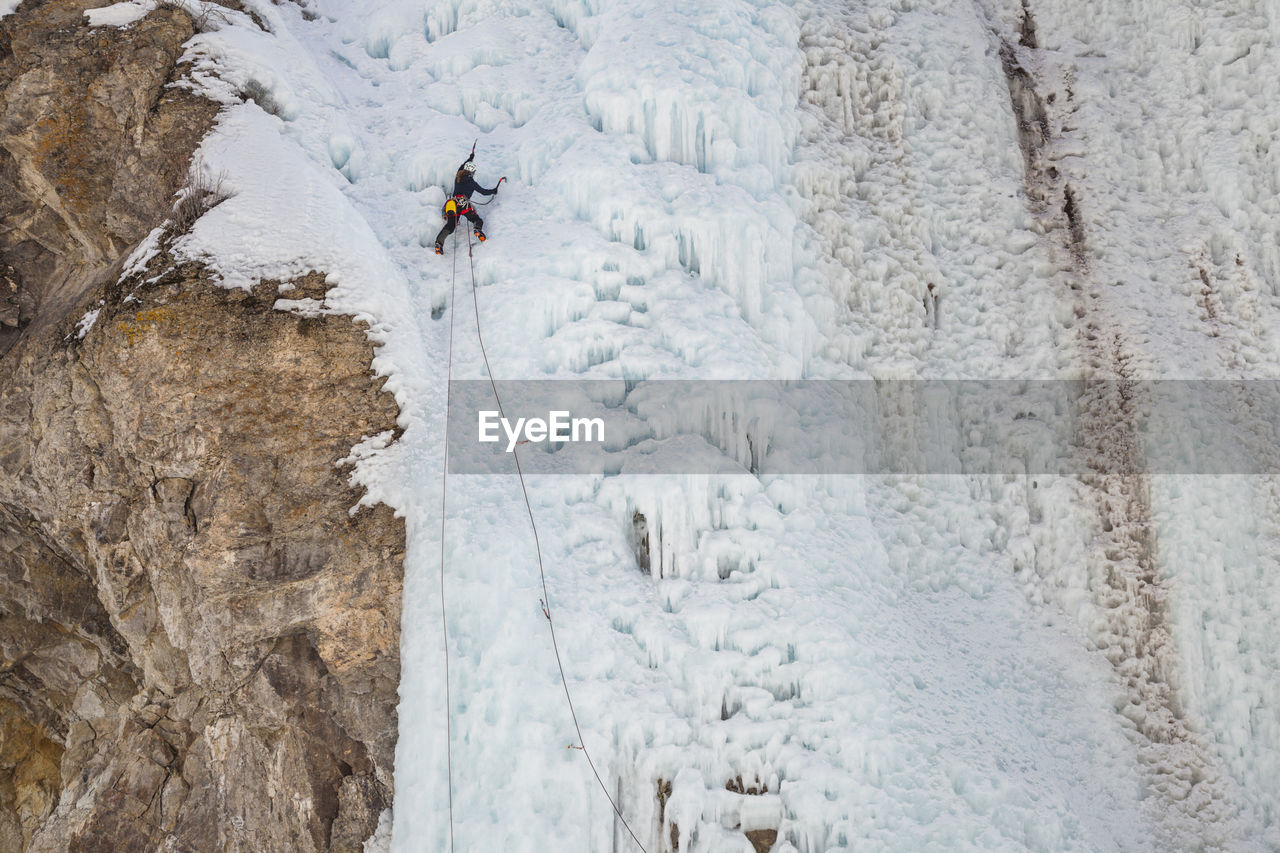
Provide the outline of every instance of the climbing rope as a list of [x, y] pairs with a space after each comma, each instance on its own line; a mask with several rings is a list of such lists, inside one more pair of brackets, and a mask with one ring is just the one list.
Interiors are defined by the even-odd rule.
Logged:
[[454, 852], [454, 831], [451, 746], [451, 722], [452, 708], [450, 690], [447, 617], [445, 597], [445, 564], [446, 558], [445, 535], [448, 462], [447, 441], [448, 420], [451, 400], [451, 379], [456, 286], [457, 233], [455, 229], [453, 236], [453, 257], [451, 277], [450, 318], [448, 351], [446, 402], [446, 446], [443, 464], [441, 513], [440, 593], [445, 671], [446, 708], [446, 745], [448, 773], [448, 794], [450, 853]]
[[[539, 536], [517, 450], [512, 449], [523, 497], [532, 531], [543, 593], [541, 602], [542, 612], [547, 621], [563, 688], [578, 739], [578, 747], [586, 758], [600, 788], [608, 800], [615, 814], [642, 853], [648, 852], [630, 826], [604, 782], [586, 746], [573, 703], [555, 632]], [[468, 250], [471, 278], [471, 288], [475, 315], [477, 336], [500, 418], [506, 418], [487, 355], [482, 336], [474, 264], [473, 243], [468, 231]]]

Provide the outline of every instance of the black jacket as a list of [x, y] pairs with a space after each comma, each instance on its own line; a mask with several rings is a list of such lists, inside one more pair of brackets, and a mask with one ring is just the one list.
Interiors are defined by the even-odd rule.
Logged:
[[454, 196], [462, 196], [469, 199], [474, 192], [478, 192], [483, 195], [490, 196], [496, 194], [497, 188], [487, 189], [479, 185], [469, 173], [463, 171], [463, 167], [474, 159], [472, 154], [459, 168], [456, 174], [453, 192]]

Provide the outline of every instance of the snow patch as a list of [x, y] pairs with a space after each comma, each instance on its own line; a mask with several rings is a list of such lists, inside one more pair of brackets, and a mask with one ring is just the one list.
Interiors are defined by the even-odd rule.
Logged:
[[123, 266], [119, 281], [142, 273], [153, 258], [160, 253], [160, 242], [167, 227], [163, 225], [152, 230], [139, 244], [127, 258]]
[[373, 834], [363, 842], [363, 853], [389, 853], [391, 841], [392, 815], [391, 809], [385, 809], [380, 813], [376, 829]]
[[129, 0], [108, 6], [87, 10], [83, 13], [88, 19], [89, 26], [94, 27], [108, 26], [119, 27], [126, 27], [142, 19], [149, 12], [156, 8], [157, 4], [152, 0]]
[[83, 340], [95, 323], [105, 303], [100, 299], [96, 306], [85, 313], [77, 323], [77, 331], [76, 336], [78, 340]]

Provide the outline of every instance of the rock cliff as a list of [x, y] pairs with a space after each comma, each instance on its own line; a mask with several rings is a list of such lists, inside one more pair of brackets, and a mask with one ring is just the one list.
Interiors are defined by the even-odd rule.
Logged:
[[291, 282], [262, 282], [250, 291], [217, 288], [199, 264], [178, 264], [163, 250], [143, 269], [121, 278], [123, 258], [170, 215], [193, 152], [217, 115], [215, 106], [174, 85], [194, 22], [182, 11], [161, 7], [126, 29], [88, 27], [83, 0], [27, 1], [0, 22], [0, 850], [358, 851], [391, 798], [404, 529], [385, 505], [351, 512], [361, 497], [340, 462], [363, 437], [395, 428], [396, 405], [368, 369], [373, 352], [361, 326], [340, 315], [301, 316], [273, 309], [278, 294], [324, 300], [323, 270]]

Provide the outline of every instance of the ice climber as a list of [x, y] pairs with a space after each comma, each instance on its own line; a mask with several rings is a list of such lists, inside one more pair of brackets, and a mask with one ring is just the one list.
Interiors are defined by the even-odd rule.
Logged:
[[475, 236], [482, 242], [486, 239], [483, 229], [483, 221], [471, 204], [470, 199], [472, 193], [477, 192], [487, 196], [495, 196], [504, 176], [493, 189], [487, 189], [479, 185], [474, 178], [475, 166], [474, 161], [475, 147], [474, 144], [470, 154], [456, 172], [452, 196], [446, 201], [441, 212], [446, 222], [435, 239], [435, 253], [439, 255], [443, 254], [443, 240], [453, 233], [460, 216], [465, 216], [472, 224]]

